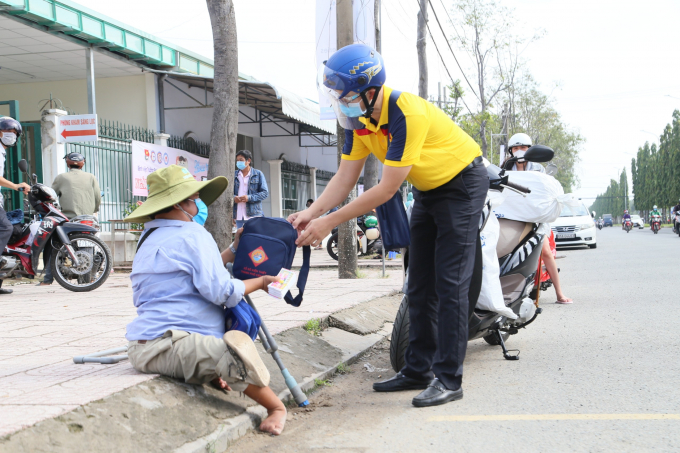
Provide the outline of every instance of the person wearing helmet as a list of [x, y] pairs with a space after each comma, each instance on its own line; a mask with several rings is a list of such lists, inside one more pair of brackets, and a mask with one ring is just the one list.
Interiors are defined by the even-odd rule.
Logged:
[[622, 219], [622, 229], [624, 229], [625, 224], [626, 220], [631, 220], [631, 225], [632, 223], [631, 217], [628, 210], [626, 209], [624, 212]]
[[[18, 139], [22, 134], [22, 128], [20, 123], [12, 117], [0, 117], [0, 186], [19, 191], [22, 190], [26, 193], [30, 190], [30, 186], [23, 182], [16, 184], [2, 177], [4, 170], [7, 149], [16, 145]], [[0, 252], [4, 250], [11, 236], [13, 229], [12, 225], [7, 218], [4, 208], [4, 200], [0, 193]], [[0, 280], [0, 294], [7, 294], [12, 293], [12, 289], [5, 289], [1, 288], [2, 280]], [[6, 258], [0, 258], [0, 273], [6, 262]]]
[[[58, 174], [52, 183], [52, 187], [59, 197], [59, 202], [63, 213], [70, 219], [80, 215], [93, 215], [98, 212], [101, 201], [101, 193], [99, 184], [95, 176], [82, 170], [86, 162], [85, 158], [81, 153], [73, 152], [64, 156], [69, 172]], [[43, 253], [43, 258], [45, 273], [42, 282], [36, 286], [46, 286], [53, 284], [53, 278], [49, 262], [51, 255], [51, 248], [47, 247]]]
[[680, 217], [680, 199], [678, 203], [678, 204], [673, 207], [671, 211], [671, 220], [673, 223], [673, 230], [675, 233], [679, 233], [680, 227], [680, 223], [678, 217]]
[[[540, 164], [523, 160], [524, 153], [532, 146], [532, 139], [526, 134], [522, 133], [518, 133], [513, 135], [509, 141], [509, 150], [510, 158], [517, 157], [518, 161], [513, 165], [512, 170], [517, 171], [537, 171], [545, 174], [545, 168]], [[541, 257], [555, 289], [557, 299], [555, 303], [562, 304], [572, 304], [573, 300], [565, 295], [562, 291], [559, 272], [555, 258], [549, 240], [544, 240], [542, 248]], [[551, 237], [554, 241], [554, 232], [551, 231]]]
[[511, 137], [508, 143], [508, 157], [506, 161], [514, 157], [518, 159], [510, 170], [517, 171], [537, 171], [545, 173], [545, 169], [541, 164], [533, 162], [528, 162], [523, 159], [525, 153], [532, 145], [532, 140], [526, 133], [517, 133]]
[[661, 212], [658, 209], [657, 205], [654, 205], [652, 210], [649, 215], [650, 225], [650, 230], [652, 227], [653, 216], [658, 215], [656, 216], [661, 216]]
[[[390, 201], [406, 179], [412, 184], [415, 201], [410, 221], [409, 303], [410, 337], [405, 366], [394, 378], [373, 385], [374, 391], [424, 390], [411, 402], [418, 407], [439, 405], [462, 398], [463, 363], [467, 347], [469, 290], [473, 275], [479, 220], [489, 184], [478, 144], [436, 106], [413, 94], [398, 91], [386, 86], [386, 66], [379, 53], [364, 44], [353, 44], [336, 51], [319, 69], [318, 86], [329, 98], [345, 137], [339, 169], [319, 198], [306, 210], [291, 215], [288, 219], [299, 232], [298, 245], [317, 245], [338, 225]], [[344, 201], [356, 184], [367, 158], [372, 152], [384, 165], [380, 182], [334, 213], [321, 217], [324, 212]]]

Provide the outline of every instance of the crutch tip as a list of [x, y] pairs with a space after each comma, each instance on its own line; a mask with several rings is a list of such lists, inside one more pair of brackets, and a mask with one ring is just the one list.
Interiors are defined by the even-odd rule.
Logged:
[[307, 400], [303, 401], [305, 402], [299, 403], [299, 407], [305, 407], [309, 405], [309, 401]]

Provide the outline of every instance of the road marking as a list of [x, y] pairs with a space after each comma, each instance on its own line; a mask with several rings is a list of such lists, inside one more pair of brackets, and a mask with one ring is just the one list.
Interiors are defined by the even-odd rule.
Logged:
[[489, 421], [542, 421], [565, 420], [680, 420], [680, 414], [646, 414], [641, 414], [531, 414], [497, 415], [469, 415], [447, 416], [435, 416], [427, 419], [428, 422], [459, 421], [464, 422]]

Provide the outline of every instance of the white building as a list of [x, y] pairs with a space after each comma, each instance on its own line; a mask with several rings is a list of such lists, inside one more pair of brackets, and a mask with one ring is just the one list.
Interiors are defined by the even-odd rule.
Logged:
[[[8, 153], [5, 177], [19, 182], [18, 160], [25, 157], [42, 182], [49, 184], [58, 173], [65, 171], [63, 156], [72, 150], [84, 153], [88, 160], [86, 169], [96, 174], [105, 193], [103, 220], [122, 218], [124, 207], [133, 200], [131, 188], [130, 139], [153, 142], [205, 155], [208, 151], [212, 114], [213, 61], [67, 0], [0, 0], [0, 114], [18, 117], [27, 132], [19, 145]], [[303, 208], [307, 198], [316, 198], [337, 168], [334, 121], [320, 121], [317, 103], [240, 73], [240, 108], [238, 149], [250, 149], [254, 156], [254, 166], [264, 172], [270, 188], [270, 196], [263, 204], [265, 215], [278, 216]], [[68, 112], [73, 114], [96, 113], [100, 121], [100, 140], [95, 144], [57, 144], [54, 121]], [[7, 205], [18, 206], [19, 194], [6, 197]]]

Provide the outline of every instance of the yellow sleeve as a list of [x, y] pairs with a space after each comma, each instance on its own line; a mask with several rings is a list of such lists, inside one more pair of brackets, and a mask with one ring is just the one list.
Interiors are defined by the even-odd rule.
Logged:
[[345, 160], [360, 160], [367, 157], [370, 153], [369, 149], [358, 137], [361, 130], [370, 133], [367, 129], [359, 130], [349, 130], [345, 129], [345, 141], [342, 152], [341, 158]]

